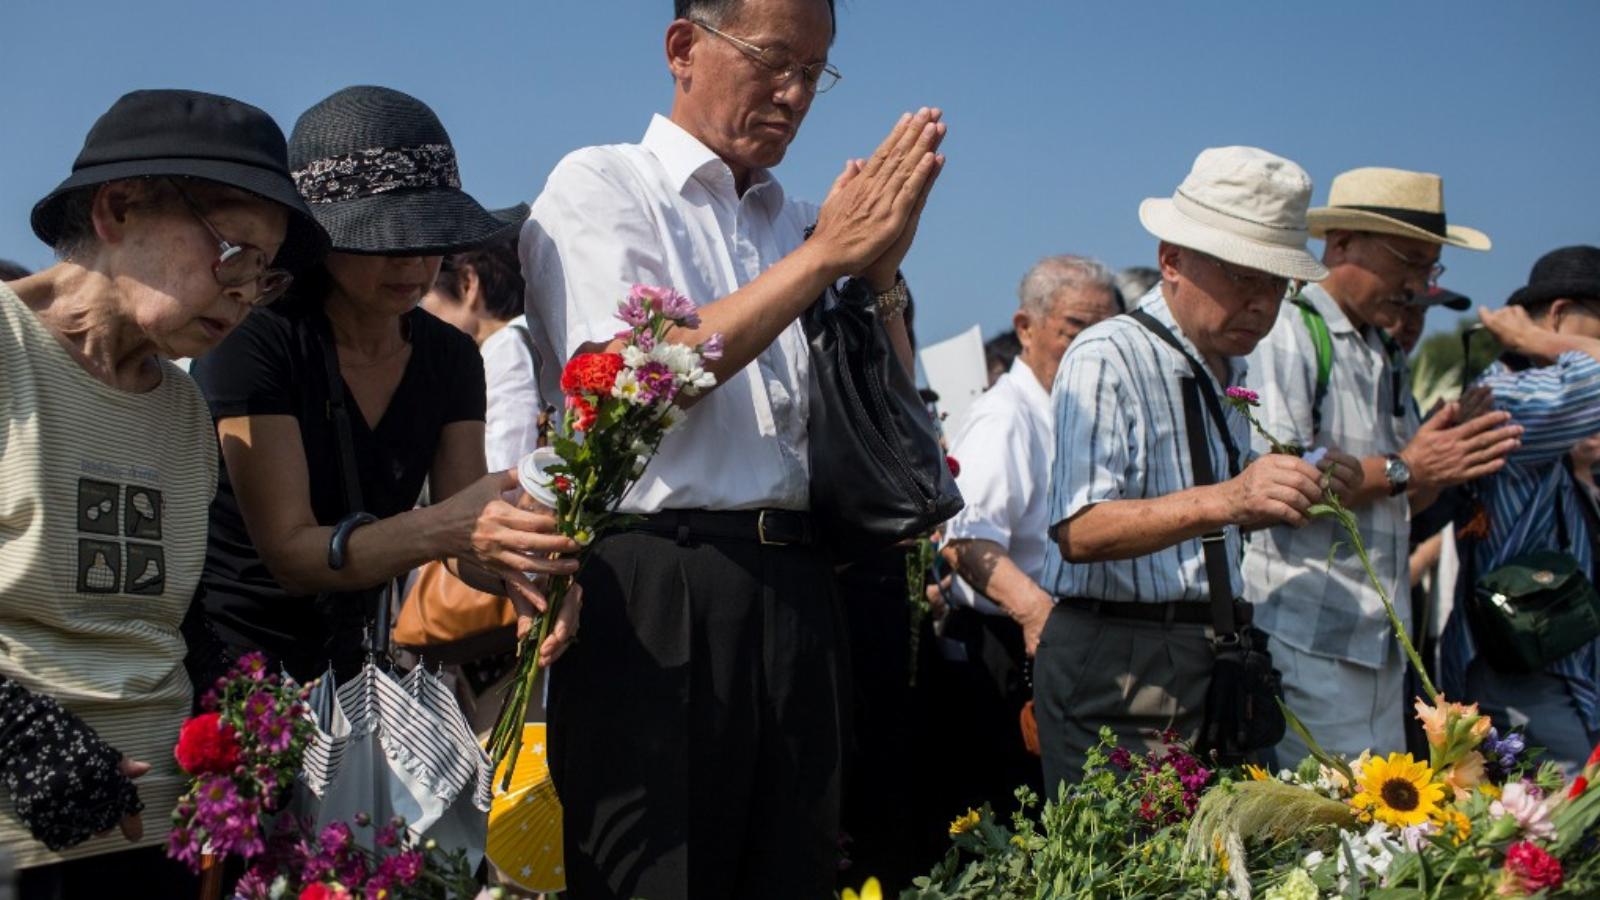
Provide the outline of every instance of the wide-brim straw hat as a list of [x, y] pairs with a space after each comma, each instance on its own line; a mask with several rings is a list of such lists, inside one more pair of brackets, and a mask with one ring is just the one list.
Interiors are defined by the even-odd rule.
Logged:
[[1309, 210], [1308, 219], [1312, 236], [1322, 238], [1330, 229], [1388, 234], [1477, 251], [1488, 251], [1493, 243], [1483, 231], [1447, 222], [1443, 197], [1442, 178], [1435, 174], [1380, 167], [1364, 167], [1341, 173], [1330, 183], [1329, 206]]
[[1532, 267], [1528, 284], [1520, 288], [1509, 297], [1507, 303], [1513, 305], [1529, 305], [1562, 298], [1577, 300], [1600, 298], [1600, 246], [1576, 245], [1555, 250], [1543, 255]]
[[294, 271], [319, 261], [329, 247], [328, 237], [300, 196], [289, 173], [285, 139], [277, 123], [261, 109], [228, 97], [188, 90], [139, 90], [123, 95], [92, 126], [68, 177], [33, 207], [30, 225], [44, 243], [54, 246], [61, 236], [67, 197], [78, 190], [118, 180], [157, 177], [197, 178], [242, 190], [285, 207], [290, 213], [286, 236], [273, 263]]
[[1255, 147], [1208, 148], [1198, 155], [1191, 170], [1171, 198], [1149, 198], [1140, 203], [1139, 220], [1150, 233], [1164, 241], [1199, 251], [1230, 263], [1285, 278], [1313, 282], [1327, 277], [1328, 270], [1305, 249], [1309, 236], [1305, 217], [1313, 187], [1309, 175], [1294, 162]]
[[312, 107], [297, 120], [289, 141], [289, 161], [296, 184], [315, 218], [327, 230], [335, 251], [357, 254], [401, 256], [445, 255], [474, 247], [512, 233], [526, 216], [526, 206], [515, 223], [498, 217], [462, 190], [457, 159], [447, 132], [429, 106], [405, 93], [382, 87], [358, 86], [341, 90]]

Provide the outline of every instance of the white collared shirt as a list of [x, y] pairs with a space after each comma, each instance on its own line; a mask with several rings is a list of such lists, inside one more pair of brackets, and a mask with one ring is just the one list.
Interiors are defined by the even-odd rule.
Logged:
[[[962, 539], [987, 540], [999, 544], [1018, 568], [1037, 583], [1042, 580], [1047, 552], [1057, 552], [1047, 536], [1048, 520], [1047, 487], [1054, 450], [1054, 413], [1048, 393], [1033, 371], [1020, 359], [970, 406], [949, 453], [959, 463], [960, 473], [956, 480], [966, 505], [945, 527], [946, 540]], [[989, 614], [1004, 614], [1004, 610], [958, 577], [954, 583], [955, 600]]]
[[486, 380], [485, 447], [488, 471], [497, 472], [516, 467], [521, 459], [538, 447], [538, 413], [544, 406], [538, 381], [542, 361], [529, 346], [530, 333], [524, 317], [519, 317], [486, 339], [481, 346]]
[[[634, 283], [670, 286], [702, 306], [735, 292], [800, 245], [817, 214], [815, 205], [791, 200], [767, 170], [757, 171], [743, 197], [737, 194], [731, 169], [714, 153], [668, 118], [656, 115], [640, 143], [589, 147], [571, 153], [555, 167], [523, 228], [519, 248], [527, 284], [526, 307], [537, 347], [546, 360], [540, 384], [544, 398], [559, 398], [560, 366], [586, 342], [606, 342], [624, 327], [614, 314]], [[672, 508], [726, 510], [768, 507], [804, 510], [808, 507], [807, 436], [809, 356], [801, 325], [793, 321], [757, 359], [690, 409], [684, 427], [668, 437], [620, 508], [642, 514]]]

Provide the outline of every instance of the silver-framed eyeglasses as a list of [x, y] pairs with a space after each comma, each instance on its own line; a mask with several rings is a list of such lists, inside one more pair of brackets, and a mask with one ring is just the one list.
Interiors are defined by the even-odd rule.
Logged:
[[1391, 254], [1410, 271], [1425, 275], [1427, 287], [1432, 288], [1437, 286], [1440, 279], [1448, 268], [1442, 264], [1416, 260], [1407, 256], [1381, 239], [1374, 237], [1374, 242], [1381, 246]]
[[217, 284], [225, 288], [237, 288], [255, 284], [258, 292], [248, 303], [252, 308], [269, 305], [285, 293], [294, 279], [288, 270], [269, 267], [270, 259], [264, 250], [251, 244], [230, 242], [220, 234], [201, 212], [198, 206], [176, 181], [168, 179], [189, 211], [218, 244], [218, 256], [211, 266]]
[[819, 62], [806, 65], [799, 64], [779, 51], [761, 47], [721, 31], [698, 19], [689, 19], [691, 23], [728, 42], [754, 63], [770, 72], [774, 83], [780, 89], [785, 88], [799, 75], [804, 89], [815, 94], [825, 93], [837, 84], [842, 77], [838, 69], [826, 62]]

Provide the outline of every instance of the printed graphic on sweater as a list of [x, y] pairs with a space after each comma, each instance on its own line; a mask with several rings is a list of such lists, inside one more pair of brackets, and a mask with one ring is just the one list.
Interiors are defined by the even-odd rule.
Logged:
[[[121, 484], [89, 478], [79, 478], [77, 497], [77, 529], [80, 533], [77, 548], [77, 590], [81, 593], [119, 593], [158, 596], [164, 594], [166, 569], [162, 538], [162, 495], [159, 490], [136, 484]], [[116, 538], [138, 539], [123, 542]]]

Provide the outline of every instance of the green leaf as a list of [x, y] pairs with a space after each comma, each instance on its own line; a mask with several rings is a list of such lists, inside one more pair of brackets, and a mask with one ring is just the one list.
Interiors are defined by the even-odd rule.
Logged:
[[1284, 715], [1287, 725], [1306, 745], [1311, 755], [1323, 764], [1340, 772], [1352, 786], [1356, 783], [1356, 779], [1350, 767], [1342, 760], [1328, 753], [1317, 742], [1306, 727], [1281, 699], [1277, 699], [1278, 704]]

